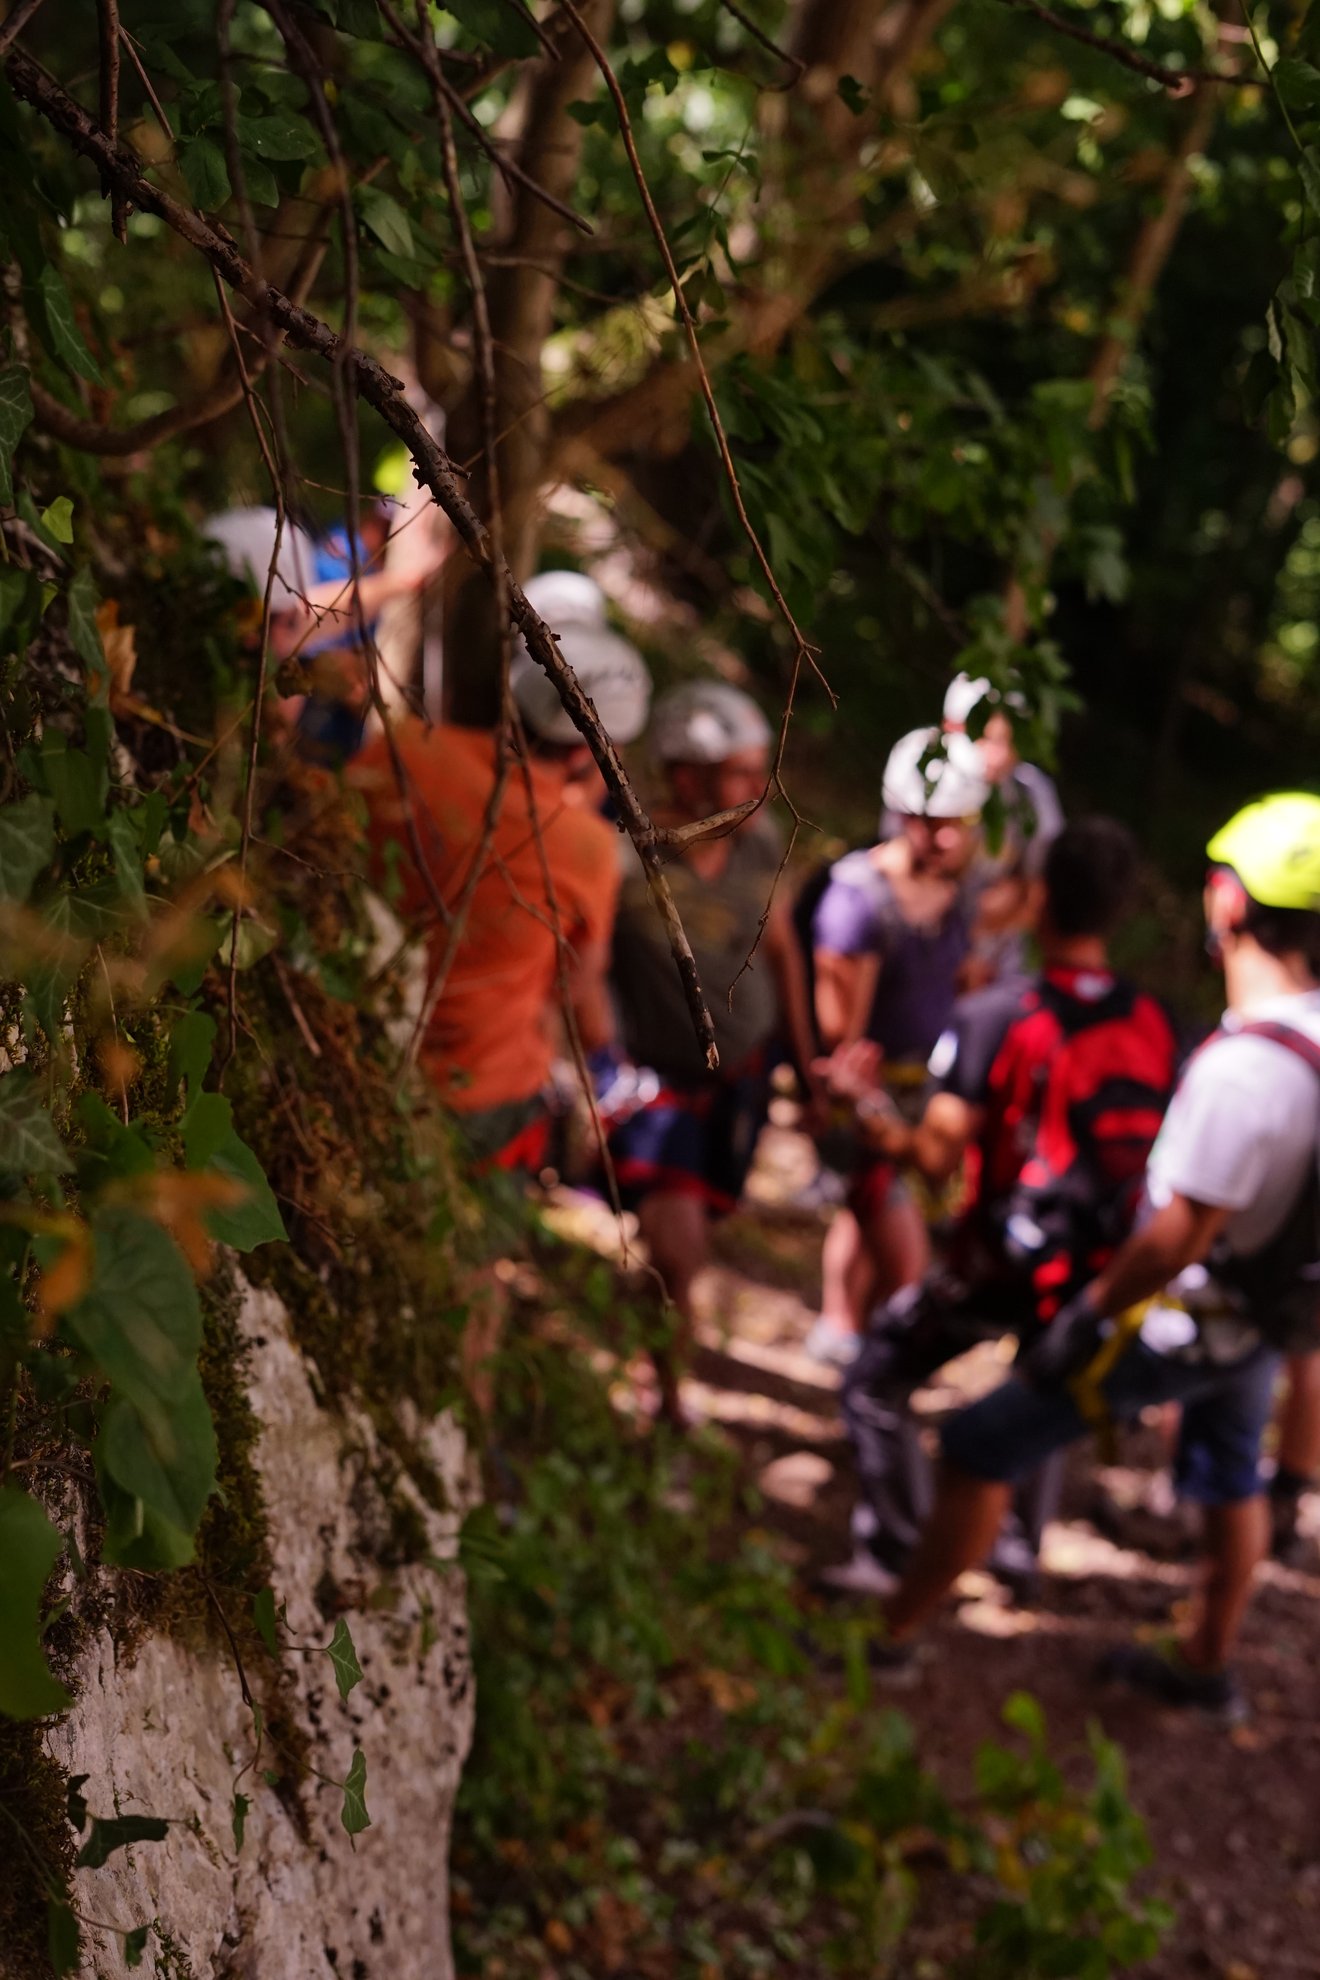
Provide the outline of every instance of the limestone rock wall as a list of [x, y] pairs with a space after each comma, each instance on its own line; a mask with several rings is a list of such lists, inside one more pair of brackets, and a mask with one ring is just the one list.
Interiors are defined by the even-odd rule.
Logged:
[[[236, 1777], [255, 1755], [254, 1727], [232, 1659], [191, 1651], [166, 1635], [149, 1636], [119, 1662], [109, 1634], [98, 1635], [84, 1662], [76, 1708], [48, 1739], [51, 1756], [72, 1775], [85, 1774], [87, 1805], [97, 1814], [142, 1812], [173, 1818], [167, 1841], [137, 1845], [75, 1878], [76, 1902], [85, 1916], [122, 1929], [156, 1921], [140, 1972], [180, 1980], [445, 1980], [450, 1974], [447, 1874], [451, 1811], [474, 1717], [462, 1576], [457, 1566], [382, 1566], [400, 1491], [408, 1494], [436, 1563], [453, 1561], [470, 1482], [462, 1435], [449, 1421], [407, 1426], [443, 1480], [450, 1509], [439, 1514], [403, 1481], [393, 1510], [376, 1481], [380, 1451], [370, 1422], [320, 1407], [279, 1299], [248, 1287], [241, 1322], [250, 1347], [249, 1387], [262, 1430], [255, 1454], [270, 1522], [276, 1597], [287, 1605], [288, 1638], [312, 1646], [329, 1640], [334, 1612], [345, 1615], [365, 1679], [342, 1703], [326, 1656], [288, 1651], [283, 1710], [304, 1735], [313, 1776], [283, 1798], [263, 1780], [262, 1767], [279, 1765], [268, 1749], [236, 1784], [252, 1803], [242, 1850], [236, 1850], [231, 1820]], [[352, 1843], [340, 1824], [340, 1789], [356, 1746], [366, 1754], [370, 1827]], [[90, 1928], [84, 1974], [112, 1980], [127, 1972], [121, 1939]]]

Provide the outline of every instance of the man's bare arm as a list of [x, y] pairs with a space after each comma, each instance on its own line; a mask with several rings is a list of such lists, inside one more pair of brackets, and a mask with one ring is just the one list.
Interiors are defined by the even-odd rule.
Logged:
[[1190, 1264], [1204, 1261], [1232, 1212], [1224, 1207], [1204, 1204], [1176, 1194], [1143, 1227], [1128, 1238], [1088, 1290], [1089, 1303], [1102, 1315], [1115, 1315], [1162, 1290]]

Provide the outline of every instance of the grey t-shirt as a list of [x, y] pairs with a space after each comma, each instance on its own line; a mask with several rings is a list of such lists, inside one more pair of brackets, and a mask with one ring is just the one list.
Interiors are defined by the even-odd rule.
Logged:
[[[673, 862], [665, 871], [690, 944], [714, 1025], [723, 1074], [733, 1074], [771, 1036], [778, 1018], [778, 997], [770, 962], [760, 949], [747, 969], [742, 968], [756, 941], [782, 856], [782, 844], [774, 827], [761, 818], [730, 839], [728, 861], [715, 880], [702, 879], [683, 860]], [[709, 1077], [667, 938], [635, 850], [625, 843], [623, 880], [614, 929], [612, 979], [624, 1043], [631, 1058], [675, 1081], [691, 1084]]]

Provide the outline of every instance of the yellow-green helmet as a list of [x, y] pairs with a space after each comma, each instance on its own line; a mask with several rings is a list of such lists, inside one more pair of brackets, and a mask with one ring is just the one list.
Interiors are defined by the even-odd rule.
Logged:
[[1298, 790], [1270, 794], [1241, 809], [1209, 842], [1206, 852], [1213, 863], [1230, 866], [1251, 898], [1266, 907], [1320, 911], [1320, 796]]

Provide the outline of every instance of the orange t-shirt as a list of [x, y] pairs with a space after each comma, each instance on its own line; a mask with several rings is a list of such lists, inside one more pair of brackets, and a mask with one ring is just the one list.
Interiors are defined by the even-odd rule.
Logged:
[[[598, 814], [564, 803], [562, 783], [555, 773], [532, 760], [530, 781], [555, 905], [551, 908], [522, 765], [511, 764], [490, 853], [471, 900], [461, 938], [422, 1047], [421, 1059], [447, 1103], [460, 1112], [473, 1112], [533, 1096], [548, 1076], [553, 1053], [550, 1015], [556, 1001], [555, 909], [564, 936], [574, 947], [610, 939], [618, 888], [616, 833]], [[406, 772], [419, 845], [437, 891], [449, 909], [459, 900], [477, 851], [495, 773], [495, 739], [490, 733], [410, 720], [395, 727], [395, 742]], [[367, 799], [373, 865], [379, 875], [395, 848], [405, 914], [427, 925], [430, 968], [440, 967], [449, 935], [419, 874], [405, 821], [407, 816], [384, 737], [376, 737], [353, 763], [349, 778]]]

